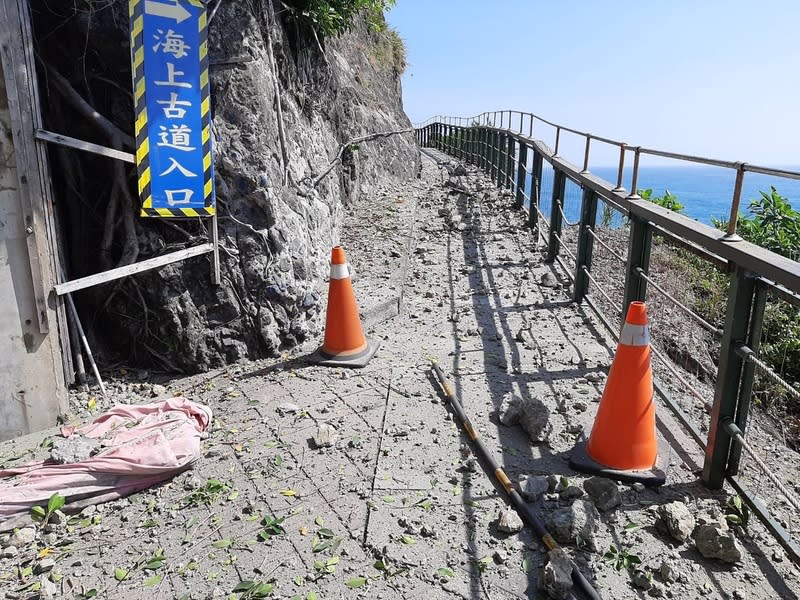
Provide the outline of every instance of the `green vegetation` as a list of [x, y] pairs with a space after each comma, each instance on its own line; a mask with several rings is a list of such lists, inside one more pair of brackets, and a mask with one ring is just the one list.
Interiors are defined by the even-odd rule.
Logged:
[[677, 196], [670, 193], [668, 189], [665, 191], [663, 196], [655, 197], [653, 195], [653, 190], [649, 188], [647, 189], [639, 189], [637, 192], [642, 199], [649, 201], [662, 207], [675, 212], [682, 212], [685, 206], [679, 202]]
[[611, 545], [608, 551], [604, 554], [603, 558], [613, 566], [617, 571], [628, 570], [642, 563], [641, 558], [637, 555], [632, 554], [627, 551], [627, 549], [621, 548]]
[[[749, 207], [751, 215], [739, 215], [737, 222], [737, 233], [746, 240], [794, 260], [800, 259], [800, 212], [794, 210], [787, 199], [779, 194], [775, 187], [771, 186], [769, 193], [761, 191], [760, 197], [751, 201]], [[776, 372], [796, 387], [800, 386], [800, 312], [798, 308], [784, 301], [770, 300], [765, 311], [760, 357]], [[789, 413], [795, 416], [800, 415], [800, 405], [787, 404], [788, 396], [783, 388], [764, 378], [759, 378], [755, 393], [756, 400], [763, 405], [769, 406], [786, 404]], [[727, 228], [727, 221], [714, 220], [714, 225], [723, 230]], [[795, 436], [800, 435], [800, 427], [793, 426]], [[796, 445], [800, 440], [794, 440]]]
[[[782, 255], [796, 260], [800, 251], [800, 212], [793, 209], [787, 199], [779, 194], [773, 185], [768, 193], [760, 191], [761, 197], [750, 202], [749, 208], [753, 216], [739, 216], [737, 222], [737, 233], [744, 239]], [[714, 220], [714, 225], [721, 229], [727, 228], [727, 221]]]
[[374, 48], [373, 53], [378, 63], [383, 67], [392, 70], [395, 75], [399, 76], [404, 72], [407, 66], [407, 58], [405, 45], [397, 30], [387, 26], [378, 33], [378, 39]]
[[289, 19], [297, 24], [299, 28], [310, 30], [319, 40], [340, 35], [349, 30], [355, 22], [357, 15], [364, 14], [371, 29], [375, 31], [382, 31], [385, 27], [385, 22], [383, 16], [384, 11], [393, 5], [396, 0], [286, 0], [284, 3]]

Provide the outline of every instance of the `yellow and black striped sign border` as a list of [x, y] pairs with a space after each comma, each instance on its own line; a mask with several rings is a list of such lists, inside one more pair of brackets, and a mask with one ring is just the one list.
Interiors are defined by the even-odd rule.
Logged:
[[132, 71], [136, 120], [135, 124], [136, 158], [139, 196], [142, 201], [141, 217], [208, 217], [216, 214], [216, 207], [212, 203], [213, 192], [211, 140], [210, 129], [210, 98], [208, 48], [208, 30], [207, 13], [202, 0], [183, 0], [196, 7], [203, 9], [199, 19], [200, 46], [199, 53], [200, 63], [201, 113], [204, 177], [204, 208], [152, 208], [151, 177], [149, 156], [148, 121], [144, 69], [144, 43], [143, 39], [144, 19], [144, 0], [129, 0], [129, 11], [131, 38]]

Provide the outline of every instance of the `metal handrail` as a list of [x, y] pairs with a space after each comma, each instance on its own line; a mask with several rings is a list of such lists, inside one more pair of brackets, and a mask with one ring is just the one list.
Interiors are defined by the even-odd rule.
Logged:
[[[800, 565], [800, 547], [786, 530], [779, 526], [766, 507], [760, 504], [735, 478], [740, 455], [735, 450], [747, 443], [733, 428], [746, 426], [754, 367], [795, 395], [800, 393], [756, 357], [767, 292], [800, 306], [800, 263], [730, 235], [735, 230], [731, 226], [726, 234], [636, 196], [639, 161], [643, 153], [736, 169], [730, 224], [735, 225], [745, 172], [753, 172], [800, 179], [800, 173], [619, 144], [620, 157], [616, 186], [592, 175], [588, 168], [592, 140], [615, 142], [550, 122], [533, 114], [507, 111], [480, 114], [471, 120], [468, 128], [457, 126], [468, 119], [437, 118], [436, 127], [418, 132], [419, 138], [456, 156], [470, 156], [491, 175], [497, 186], [516, 188], [516, 206], [528, 201], [529, 226], [548, 229], [547, 261], [557, 264], [573, 285], [572, 298], [585, 301], [615, 338], [616, 330], [588, 292], [590, 284], [618, 312], [631, 301], [648, 297], [644, 281], [717, 337], [721, 332], [667, 292], [648, 274], [649, 250], [654, 234], [664, 239], [666, 243], [683, 248], [725, 272], [732, 272], [725, 323], [720, 349], [727, 362], [720, 361], [707, 441], [656, 381], [655, 390], [706, 454], [702, 479], [713, 488], [728, 480], [796, 562]], [[577, 255], [565, 245], [560, 232], [566, 216], [554, 190], [551, 210], [552, 222], [541, 212], [542, 160], [550, 164], [559, 177], [559, 186], [570, 180], [583, 188]], [[627, 267], [624, 302], [618, 305], [591, 274], [591, 243], [596, 241]], [[627, 261], [610, 248], [589, 226], [595, 222], [600, 200], [630, 219], [630, 242]], [[582, 169], [558, 156], [561, 131], [586, 136]], [[682, 376], [667, 357], [653, 346], [653, 354], [694, 397], [710, 407], [703, 395]], [[743, 358], [750, 371], [730, 362], [735, 341], [747, 338], [755, 350]], [[555, 147], [551, 150], [543, 141], [534, 138], [534, 124], [537, 119], [556, 128]], [[459, 132], [463, 129], [479, 129], [477, 152], [467, 151]], [[630, 194], [621, 186], [626, 152], [634, 152]], [[443, 148], [440, 124], [453, 138]], [[527, 153], [533, 152], [533, 169], [527, 169]], [[526, 151], [508, 152], [512, 142]], [[529, 134], [523, 133], [526, 114], [529, 118]], [[520, 115], [516, 129], [511, 129], [516, 115]], [[744, 449], [756, 459], [753, 448]], [[746, 347], [740, 344], [737, 353]]]

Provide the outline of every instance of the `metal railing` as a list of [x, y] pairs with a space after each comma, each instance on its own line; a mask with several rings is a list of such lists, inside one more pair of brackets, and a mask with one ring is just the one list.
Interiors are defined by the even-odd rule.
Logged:
[[[800, 308], [800, 263], [740, 239], [736, 233], [743, 178], [750, 172], [800, 180], [798, 172], [643, 148], [562, 126], [530, 113], [509, 110], [483, 113], [473, 117], [435, 117], [415, 127], [418, 144], [435, 148], [482, 169], [500, 187], [512, 191], [515, 208], [527, 210], [529, 226], [539, 235], [546, 235], [546, 262], [559, 264], [572, 283], [572, 300], [587, 303], [616, 340], [623, 311], [632, 301], [647, 300], [648, 286], [655, 290], [661, 301], [686, 315], [718, 342], [719, 355], [712, 403], [678, 370], [665, 352], [653, 347], [653, 356], [706, 410], [708, 433], [704, 436], [678, 401], [674, 400], [663, 385], [656, 383], [656, 392], [705, 453], [702, 480], [709, 488], [720, 488], [727, 479], [794, 560], [800, 564], [800, 546], [774, 515], [737, 477], [743, 450], [760, 467], [792, 506], [800, 506], [793, 493], [771, 472], [745, 437], [756, 370], [795, 399], [800, 399], [800, 392], [758, 358], [767, 293]], [[734, 169], [736, 174], [727, 229], [723, 232], [644, 200], [636, 194], [640, 159], [645, 154]], [[655, 238], [729, 275], [724, 327], [714, 325], [659, 284], [649, 266]], [[594, 242], [622, 267], [625, 275], [620, 298], [602, 287], [592, 270]], [[622, 215], [627, 228], [627, 257], [604, 242], [597, 226], [599, 204]], [[593, 141], [619, 147], [617, 179], [613, 184], [593, 175], [589, 169]], [[559, 156], [562, 131], [584, 137], [583, 165], [577, 166]], [[564, 211], [565, 193], [568, 182], [581, 188], [579, 222], [570, 224]], [[539, 122], [556, 129], [553, 149], [533, 135]], [[629, 193], [623, 186], [627, 153], [634, 152]], [[549, 204], [543, 196], [544, 164], [552, 171]], [[564, 226], [576, 228], [574, 250], [566, 244]], [[590, 292], [590, 284], [601, 294], [597, 299]]]

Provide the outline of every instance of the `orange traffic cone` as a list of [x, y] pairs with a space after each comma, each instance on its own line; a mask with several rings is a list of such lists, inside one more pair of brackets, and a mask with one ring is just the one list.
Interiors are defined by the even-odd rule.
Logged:
[[588, 443], [582, 442], [577, 446], [570, 459], [571, 466], [578, 471], [598, 474], [622, 481], [643, 483], [647, 485], [662, 485], [667, 478], [659, 462], [658, 444], [655, 429], [655, 405], [653, 400], [654, 392], [650, 359], [650, 340], [646, 305], [642, 302], [631, 302]]
[[328, 366], [363, 368], [379, 348], [379, 344], [369, 342], [363, 334], [358, 308], [352, 287], [349, 269], [344, 250], [340, 245], [332, 248], [330, 279], [324, 341], [322, 347], [310, 357], [313, 363]]

